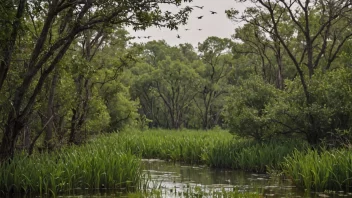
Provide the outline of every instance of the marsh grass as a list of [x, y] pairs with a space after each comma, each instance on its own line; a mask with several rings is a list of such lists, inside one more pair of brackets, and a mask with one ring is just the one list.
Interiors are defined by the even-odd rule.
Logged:
[[115, 146], [116, 136], [100, 138], [80, 147], [74, 146], [62, 149], [56, 152], [48, 154], [37, 154], [28, 157], [23, 154], [18, 154], [10, 163], [1, 165], [0, 178], [0, 190], [4, 193], [29, 193], [55, 195], [62, 192], [69, 193], [78, 189], [89, 190], [102, 188], [113, 189], [119, 188], [128, 189], [137, 186], [139, 182], [141, 173], [140, 164], [140, 159], [132, 154], [120, 151], [122, 150]]
[[[89, 141], [84, 146], [70, 146], [51, 153], [35, 154], [29, 157], [24, 154], [18, 154], [11, 163], [3, 164], [0, 168], [0, 192], [7, 193], [27, 193], [53, 195], [64, 194], [73, 194], [78, 190], [115, 189], [119, 191], [140, 190], [144, 188], [142, 180], [146, 180], [142, 174], [140, 158], [156, 158], [176, 162], [182, 162], [190, 164], [202, 164], [217, 168], [228, 168], [259, 172], [265, 172], [269, 169], [276, 169], [281, 168], [280, 164], [294, 152], [295, 148], [305, 149], [306, 145], [297, 141], [272, 141], [260, 143], [234, 136], [223, 130], [213, 130], [207, 131], [185, 130], [178, 131], [172, 130], [158, 130], [138, 131], [132, 130], [98, 137]], [[335, 178], [342, 186], [350, 180], [340, 181], [340, 177], [344, 170], [340, 169]], [[294, 155], [300, 155], [297, 150]]]
[[142, 132], [128, 131], [120, 134], [119, 143], [126, 151], [133, 153], [143, 158], [155, 158], [177, 162], [182, 162], [192, 164], [204, 164], [216, 168], [225, 168], [240, 169], [248, 171], [264, 172], [269, 168], [279, 168], [279, 164], [284, 161], [284, 158], [292, 153], [295, 148], [305, 149], [306, 145], [298, 141], [277, 141], [261, 142], [261, 143], [231, 135], [228, 131], [222, 130], [201, 131], [191, 130], [174, 131], [170, 130], [151, 130]]
[[311, 150], [311, 149], [306, 152], [295, 151], [292, 155], [287, 157], [285, 161], [282, 165], [282, 168], [285, 174], [289, 176], [294, 182], [298, 186], [305, 189], [309, 190], [313, 190], [317, 192], [327, 190], [342, 190], [346, 192], [350, 192], [352, 188], [352, 153], [350, 149], [328, 150], [323, 149], [321, 150]]

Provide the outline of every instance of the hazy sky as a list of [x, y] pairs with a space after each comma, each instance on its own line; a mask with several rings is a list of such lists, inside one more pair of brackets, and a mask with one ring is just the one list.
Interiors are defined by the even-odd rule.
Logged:
[[[150, 28], [145, 31], [140, 31], [134, 32], [133, 30], [129, 29], [131, 36], [151, 36], [151, 39], [135, 39], [134, 42], [147, 42], [151, 40], [166, 40], [167, 43], [172, 46], [177, 45], [181, 43], [190, 43], [194, 46], [198, 46], [198, 42], [203, 42], [207, 37], [211, 36], [215, 36], [223, 38], [227, 37], [228, 39], [233, 34], [235, 29], [239, 25], [227, 18], [225, 12], [226, 9], [235, 8], [239, 10], [244, 10], [248, 3], [237, 3], [233, 0], [194, 0], [192, 3], [186, 4], [192, 6], [205, 6], [202, 10], [195, 7], [190, 16], [187, 25], [181, 26], [176, 30], [171, 31], [165, 28], [160, 29], [158, 28]], [[162, 8], [171, 11], [175, 11], [179, 9], [177, 7], [171, 6], [165, 6]], [[214, 11], [218, 13], [213, 15], [209, 11]], [[203, 16], [203, 19], [198, 19], [197, 16]], [[176, 38], [178, 34], [182, 38]], [[191, 29], [187, 31], [185, 29]], [[197, 29], [203, 29], [200, 31]]]

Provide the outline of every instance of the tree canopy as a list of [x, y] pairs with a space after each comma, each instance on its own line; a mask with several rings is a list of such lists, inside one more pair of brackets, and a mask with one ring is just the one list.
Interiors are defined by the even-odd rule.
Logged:
[[[88, 0], [84, 1], [66, 0], [35, 1], [27, 0], [5, 0], [0, 6], [0, 135], [0, 163], [10, 159], [17, 149], [24, 149], [30, 154], [38, 149], [52, 150], [65, 144], [81, 144], [93, 135], [116, 132], [131, 127], [143, 129], [150, 128], [161, 128], [176, 129], [187, 128], [207, 130], [216, 127], [228, 129], [233, 133], [260, 141], [275, 138], [305, 138], [312, 146], [326, 141], [334, 146], [344, 144], [350, 140], [352, 123], [351, 50], [351, 2], [344, 0], [324, 0], [320, 1], [304, 0], [256, 0], [242, 13], [232, 8], [226, 11], [229, 20], [241, 21], [242, 25], [236, 28], [231, 38], [209, 37], [196, 46], [186, 43], [171, 47], [165, 40], [151, 40], [146, 43], [132, 43], [133, 38], [126, 30], [127, 26], [140, 31], [152, 26], [163, 27], [175, 30], [181, 25], [186, 24], [193, 7], [181, 6], [191, 0], [152, 0], [148, 1], [104, 0]], [[160, 9], [161, 4], [169, 4], [180, 6], [176, 13]]]

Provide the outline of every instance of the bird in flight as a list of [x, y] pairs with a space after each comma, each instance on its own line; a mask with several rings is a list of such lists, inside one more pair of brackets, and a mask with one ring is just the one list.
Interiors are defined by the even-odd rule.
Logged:
[[198, 29], [200, 31], [203, 29]]
[[181, 38], [178, 34], [177, 37], [178, 38], [180, 39]]
[[151, 38], [151, 36], [144, 36], [144, 38], [148, 38], [147, 39]]
[[196, 18], [201, 19], [203, 18], [203, 16], [199, 16]]
[[213, 14], [217, 14], [218, 13], [214, 11], [210, 11], [212, 15]]
[[200, 9], [203, 9], [204, 6], [193, 6]]
[[185, 29], [187, 31], [191, 29]]

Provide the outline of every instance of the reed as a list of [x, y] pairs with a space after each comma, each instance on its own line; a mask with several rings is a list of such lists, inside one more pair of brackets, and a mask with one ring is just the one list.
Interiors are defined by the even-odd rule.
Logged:
[[140, 159], [130, 153], [125, 153], [115, 146], [116, 136], [100, 138], [80, 147], [74, 146], [65, 148], [53, 153], [47, 154], [37, 154], [28, 157], [23, 154], [16, 155], [11, 163], [3, 164], [0, 168], [0, 190], [4, 193], [27, 193], [56, 195], [61, 192], [70, 193], [76, 190], [92, 190], [102, 188], [111, 189], [122, 188], [129, 189], [138, 185], [141, 176]]
[[231, 135], [230, 133], [224, 130], [201, 131], [189, 130], [176, 131], [164, 130], [152, 130], [141, 132], [131, 131], [120, 134], [118, 145], [122, 146], [127, 151], [135, 154], [144, 158], [159, 158], [159, 159], [182, 162], [194, 164], [205, 164], [211, 167], [220, 168], [229, 168], [260, 172], [265, 172], [268, 167], [273, 168], [278, 168], [280, 163], [284, 161], [284, 157], [288, 156], [293, 152], [295, 148], [306, 148], [305, 144], [297, 141], [273, 141], [260, 143], [250, 140]]
[[[157, 158], [165, 160], [183, 162], [191, 164], [204, 164], [211, 167], [239, 169], [260, 172], [265, 172], [268, 168], [275, 169], [285, 167], [280, 165], [283, 161], [287, 164], [292, 163], [289, 159], [296, 159], [300, 154], [295, 148], [306, 149], [305, 144], [294, 141], [273, 141], [260, 143], [235, 136], [224, 130], [199, 131], [193, 130], [156, 130], [142, 131], [131, 130], [99, 137], [82, 146], [74, 146], [63, 148], [58, 151], [50, 153], [36, 154], [28, 157], [23, 154], [16, 155], [11, 163], [0, 165], [0, 192], [26, 192], [57, 195], [61, 193], [70, 194], [77, 190], [112, 189], [142, 189], [143, 176], [141, 172], [140, 158]], [[342, 168], [334, 178], [340, 182], [340, 174], [345, 173]], [[294, 151], [293, 157], [289, 157]], [[346, 180], [342, 185], [350, 181]], [[346, 166], [350, 165], [346, 161]]]
[[352, 151], [347, 149], [331, 150], [309, 150], [304, 152], [295, 151], [292, 155], [287, 157], [285, 161], [282, 165], [282, 168], [286, 175], [290, 177], [298, 187], [304, 188], [308, 190], [313, 190], [318, 192], [325, 190], [342, 190], [346, 192], [351, 192], [352, 174]]
[[185, 130], [180, 131], [172, 130], [151, 130], [142, 132], [138, 131], [130, 131], [122, 133], [119, 140], [119, 145], [124, 145], [125, 150], [131, 152], [144, 158], [157, 158], [167, 160], [184, 162], [194, 164], [203, 162], [201, 155], [205, 147], [213, 145], [213, 141], [217, 141], [222, 140], [231, 141], [233, 137], [232, 135], [225, 131], [207, 131]]

